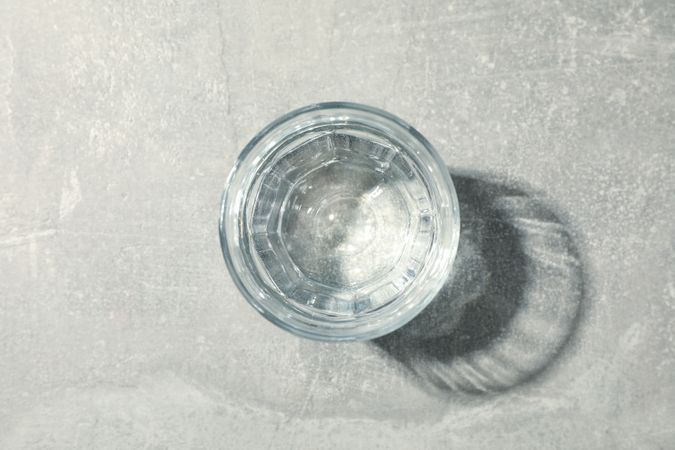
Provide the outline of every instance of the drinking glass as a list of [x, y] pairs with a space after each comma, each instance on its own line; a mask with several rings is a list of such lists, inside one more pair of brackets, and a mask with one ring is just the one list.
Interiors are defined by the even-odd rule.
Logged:
[[400, 119], [379, 109], [354, 103], [332, 102], [311, 105], [286, 114], [263, 129], [244, 148], [228, 178], [222, 200], [220, 219], [221, 246], [229, 272], [246, 300], [265, 317], [280, 327], [303, 337], [333, 341], [373, 339], [395, 330], [413, 318], [435, 297], [450, 275], [459, 237], [459, 208], [454, 186], [442, 159], [422, 135]]

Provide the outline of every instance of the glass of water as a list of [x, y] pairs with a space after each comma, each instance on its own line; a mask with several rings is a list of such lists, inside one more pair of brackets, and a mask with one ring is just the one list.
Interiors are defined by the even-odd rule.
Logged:
[[413, 318], [435, 297], [450, 275], [459, 237], [459, 208], [454, 186], [442, 160], [427, 140], [409, 125], [389, 113], [364, 105], [335, 102], [311, 105], [284, 115], [266, 127], [244, 148], [229, 176], [222, 201], [220, 220], [221, 245], [228, 269], [245, 298], [265, 317], [282, 328], [304, 337], [334, 341], [373, 339], [395, 330]]

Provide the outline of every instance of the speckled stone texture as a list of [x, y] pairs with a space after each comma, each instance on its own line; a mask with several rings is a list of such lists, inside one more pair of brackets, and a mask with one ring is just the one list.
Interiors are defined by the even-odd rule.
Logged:
[[[671, 1], [320, 1], [0, 1], [0, 448], [413, 448], [654, 449], [675, 447], [675, 4]], [[226, 271], [216, 234], [220, 195], [239, 150], [266, 123], [295, 107], [326, 100], [350, 100], [384, 108], [414, 125], [435, 145], [456, 177], [467, 215], [456, 280], [446, 295], [454, 308], [434, 306], [436, 313], [377, 343], [325, 344], [295, 338], [265, 321], [243, 300]]]

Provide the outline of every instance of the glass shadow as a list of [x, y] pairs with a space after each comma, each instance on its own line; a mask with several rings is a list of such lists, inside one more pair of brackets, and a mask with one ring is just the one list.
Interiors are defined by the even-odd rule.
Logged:
[[582, 262], [569, 229], [550, 205], [540, 196], [529, 193], [520, 187], [492, 180], [485, 176], [451, 173], [459, 197], [462, 227], [459, 248], [452, 277], [431, 304], [418, 316], [402, 328], [372, 342], [408, 368], [423, 385], [435, 389], [480, 393], [503, 391], [531, 380], [551, 365], [569, 341], [579, 323], [585, 292], [585, 279]]

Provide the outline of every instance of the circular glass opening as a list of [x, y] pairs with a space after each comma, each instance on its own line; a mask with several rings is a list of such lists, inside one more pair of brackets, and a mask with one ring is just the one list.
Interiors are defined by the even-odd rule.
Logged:
[[327, 340], [370, 339], [394, 330], [414, 317], [436, 294], [449, 274], [456, 250], [459, 231], [459, 214], [455, 192], [446, 168], [429, 143], [413, 129], [393, 116], [366, 106], [342, 103], [329, 103], [310, 106], [284, 116], [266, 128], [246, 146], [229, 178], [221, 210], [221, 242], [228, 267], [247, 300], [277, 325], [302, 336]]

